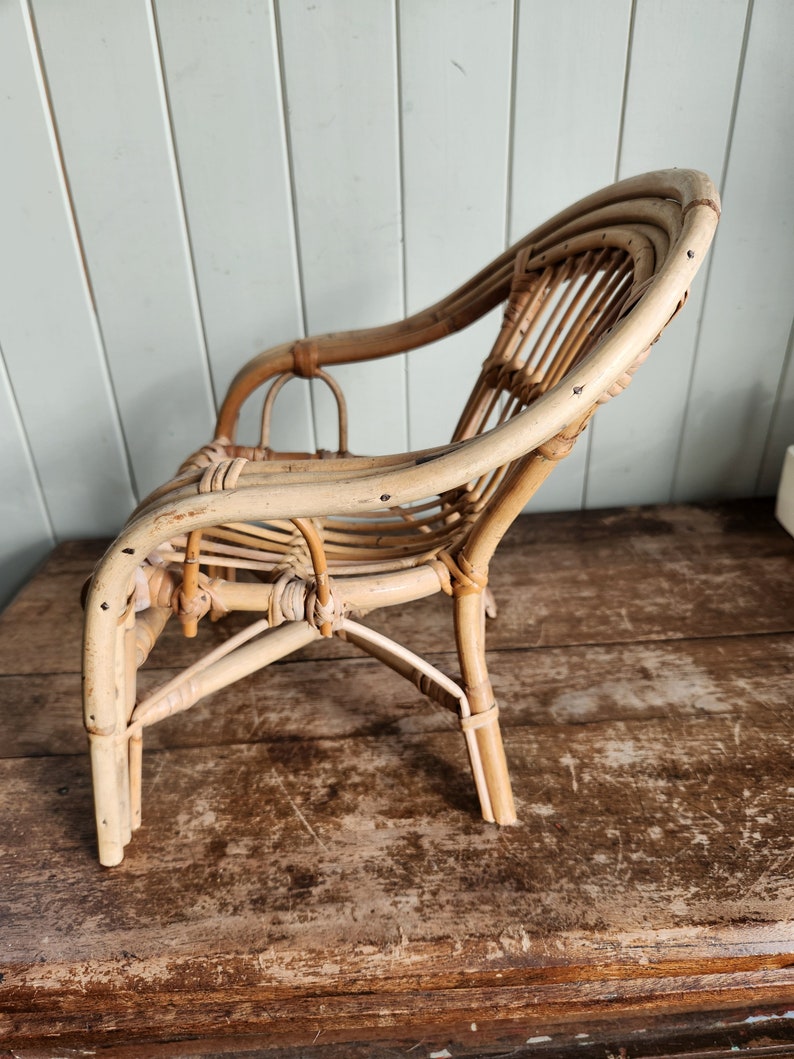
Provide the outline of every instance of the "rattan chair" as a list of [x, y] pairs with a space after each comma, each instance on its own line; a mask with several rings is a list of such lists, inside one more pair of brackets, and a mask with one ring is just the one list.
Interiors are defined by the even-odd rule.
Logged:
[[[503, 534], [560, 459], [567, 455], [599, 405], [619, 393], [685, 299], [690, 282], [703, 261], [719, 218], [719, 198], [709, 178], [694, 171], [666, 170], [627, 180], [587, 197], [529, 234], [461, 288], [426, 311], [391, 326], [296, 341], [259, 354], [237, 375], [221, 408], [214, 440], [185, 461], [178, 475], [141, 503], [93, 575], [85, 600], [84, 711], [90, 741], [100, 861], [116, 865], [141, 819], [142, 734], [147, 726], [194, 705], [198, 700], [322, 637], [341, 636], [410, 680], [459, 717], [483, 816], [504, 825], [515, 821], [514, 804], [483, 645], [489, 563]], [[436, 449], [379, 457], [355, 457], [347, 452], [345, 399], [328, 368], [412, 350], [463, 328], [504, 302], [504, 319], [450, 442]], [[441, 591], [451, 598], [461, 679], [456, 682], [413, 653], [355, 619], [358, 612], [408, 603]], [[282, 386], [295, 377], [330, 385], [339, 405], [340, 437], [338, 453], [292, 454], [272, 450], [267, 436], [273, 404]], [[136, 702], [136, 674], [172, 615], [192, 638], [202, 618], [249, 611], [255, 619], [163, 686]], [[235, 436], [241, 405], [264, 386], [263, 435], [256, 445], [240, 445]]]

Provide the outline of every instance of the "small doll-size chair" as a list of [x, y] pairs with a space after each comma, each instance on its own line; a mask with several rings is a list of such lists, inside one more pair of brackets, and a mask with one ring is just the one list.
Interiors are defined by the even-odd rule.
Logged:
[[[100, 862], [116, 865], [140, 820], [143, 729], [320, 637], [341, 636], [404, 676], [459, 717], [483, 816], [504, 825], [515, 821], [513, 799], [483, 645], [489, 562], [506, 530], [560, 459], [568, 453], [599, 405], [619, 393], [681, 305], [709, 246], [719, 217], [719, 196], [705, 174], [670, 169], [627, 180], [586, 198], [536, 229], [449, 297], [416, 316], [386, 327], [300, 340], [259, 354], [237, 375], [221, 408], [214, 440], [185, 461], [178, 475], [141, 503], [94, 573], [85, 601], [84, 714], [90, 742]], [[356, 457], [347, 452], [344, 398], [329, 368], [411, 350], [463, 328], [504, 302], [503, 322], [449, 444], [434, 449], [379, 457]], [[440, 591], [451, 597], [461, 678], [456, 682], [416, 655], [355, 619], [360, 611], [402, 605]], [[321, 380], [331, 387], [339, 405], [340, 451], [298, 455], [271, 450], [268, 437], [272, 405], [281, 387], [292, 378]], [[136, 676], [169, 619], [175, 616], [187, 637], [195, 637], [201, 619], [248, 611], [254, 620], [165, 684], [136, 702]], [[235, 437], [241, 404], [267, 384], [259, 444], [241, 446]]]

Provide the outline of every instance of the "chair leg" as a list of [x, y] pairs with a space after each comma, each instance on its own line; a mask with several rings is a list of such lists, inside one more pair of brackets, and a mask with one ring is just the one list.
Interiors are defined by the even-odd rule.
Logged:
[[118, 744], [114, 735], [100, 735], [89, 733], [91, 765], [99, 859], [103, 866], [113, 866], [122, 862], [129, 816], [129, 799], [124, 793], [129, 784], [129, 775], [126, 760], [122, 760], [118, 752]]
[[121, 862], [125, 845], [130, 841], [132, 829], [129, 750], [125, 736], [128, 719], [134, 707], [136, 679], [135, 638], [135, 615], [131, 605], [125, 606], [123, 593], [116, 608], [107, 607], [122, 615], [113, 638], [112, 658], [108, 659], [97, 646], [87, 624], [84, 646], [83, 670], [85, 723], [88, 731], [100, 862], [107, 867]]
[[488, 675], [484, 647], [484, 597], [481, 592], [456, 596], [454, 612], [456, 641], [464, 688], [472, 713], [468, 727], [474, 731], [490, 800], [493, 818], [499, 824], [508, 825], [516, 822], [516, 813], [492, 687]]

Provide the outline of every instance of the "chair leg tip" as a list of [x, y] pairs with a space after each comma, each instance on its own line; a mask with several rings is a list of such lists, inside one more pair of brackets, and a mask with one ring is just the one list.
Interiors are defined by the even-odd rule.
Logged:
[[124, 860], [123, 853], [119, 855], [110, 855], [100, 854], [99, 860], [102, 867], [114, 867], [121, 863]]
[[518, 821], [517, 815], [511, 798], [508, 804], [494, 807], [494, 813], [495, 821], [500, 827], [517, 825]]

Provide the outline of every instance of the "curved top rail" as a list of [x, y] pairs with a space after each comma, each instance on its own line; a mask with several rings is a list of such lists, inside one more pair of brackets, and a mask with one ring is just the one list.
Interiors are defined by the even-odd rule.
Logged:
[[[507, 298], [516, 254], [529, 245], [539, 251], [559, 240], [596, 227], [621, 223], [653, 223], [665, 228], [671, 242], [680, 237], [682, 223], [692, 212], [697, 209], [700, 227], [710, 228], [712, 235], [720, 213], [719, 196], [710, 178], [697, 170], [673, 169], [653, 172], [623, 180], [590, 195], [552, 217], [502, 253], [475, 276], [435, 304], [403, 320], [388, 325], [354, 331], [332, 333], [280, 345], [256, 355], [235, 376], [219, 413], [215, 436], [233, 437], [240, 408], [247, 397], [269, 377], [292, 369], [309, 346], [317, 367], [374, 359], [404, 352], [440, 339], [472, 323]], [[678, 204], [674, 214], [665, 203]], [[700, 262], [696, 259], [690, 275], [695, 273]]]

